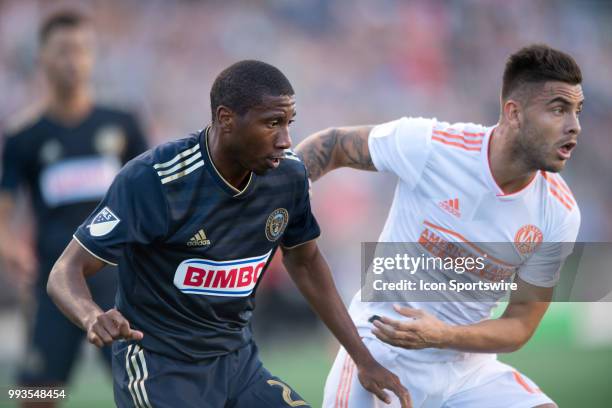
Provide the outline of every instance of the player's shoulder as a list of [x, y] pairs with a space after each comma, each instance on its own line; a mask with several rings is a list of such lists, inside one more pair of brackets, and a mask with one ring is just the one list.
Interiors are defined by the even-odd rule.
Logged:
[[564, 219], [580, 219], [580, 212], [578, 204], [572, 191], [561, 175], [559, 173], [547, 172], [542, 170], [540, 172], [542, 183], [542, 194], [546, 197], [546, 201], [548, 205], [557, 217]]
[[138, 126], [139, 121], [136, 114], [134, 112], [115, 107], [111, 107], [104, 105], [96, 105], [94, 108], [91, 116], [94, 122], [99, 126], [117, 126], [129, 132], [127, 137], [131, 136], [130, 130]]
[[482, 150], [487, 132], [490, 130], [490, 127], [470, 122], [460, 122], [452, 123], [444, 121], [440, 121], [434, 118], [431, 124], [432, 128], [431, 133], [431, 137], [432, 145], [445, 151], [455, 151], [468, 154], [475, 155]]
[[286, 149], [284, 153], [284, 158], [281, 162], [277, 170], [279, 174], [282, 174], [288, 177], [294, 177], [302, 179], [306, 176], [306, 170], [305, 166], [299, 156], [294, 152], [290, 149]]
[[22, 110], [9, 117], [3, 125], [2, 132], [5, 140], [17, 141], [18, 140], [26, 140], [36, 135], [42, 121], [43, 115], [43, 107], [39, 105], [33, 105]]
[[374, 126], [370, 134], [370, 139], [386, 139], [390, 137], [408, 137], [412, 138], [420, 136], [426, 136], [430, 134], [435, 119], [419, 117], [409, 117], [405, 116], [398, 119], [378, 124], [379, 125]]
[[581, 213], [575, 198], [568, 185], [558, 173], [540, 171], [540, 177], [539, 179], [540, 187], [539, 191], [543, 205], [544, 223], [549, 229], [549, 233], [545, 235], [552, 242], [574, 242], [578, 234], [581, 222]]
[[137, 161], [144, 164], [154, 171], [162, 184], [166, 184], [180, 179], [186, 175], [199, 170], [204, 166], [203, 153], [200, 143], [200, 135], [201, 131], [197, 131], [183, 138], [172, 140], [157, 146], [136, 157], [133, 161]]
[[459, 122], [453, 123], [439, 120], [435, 118], [411, 117], [404, 117], [375, 126], [370, 135], [370, 139], [384, 138], [388, 136], [395, 135], [401, 138], [405, 137], [410, 139], [414, 142], [421, 139], [421, 143], [428, 147], [441, 149], [443, 151], [458, 151], [466, 153], [475, 153], [481, 151], [487, 133], [491, 128], [486, 126], [470, 122]]
[[102, 118], [112, 119], [122, 121], [132, 120], [135, 118], [135, 114], [129, 110], [115, 107], [111, 107], [107, 105], [101, 104], [95, 104], [93, 111], [94, 115], [96, 115]]

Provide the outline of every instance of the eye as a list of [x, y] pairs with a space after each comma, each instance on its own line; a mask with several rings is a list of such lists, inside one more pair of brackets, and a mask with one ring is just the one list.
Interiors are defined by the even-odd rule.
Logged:
[[269, 126], [271, 127], [275, 127], [279, 125], [280, 123], [281, 122], [277, 119], [275, 119], [270, 121], [269, 122]]
[[563, 114], [564, 110], [562, 107], [556, 107], [552, 109], [553, 113], [558, 114]]
[[294, 119], [290, 119], [288, 123], [290, 125], [294, 123], [296, 121]]

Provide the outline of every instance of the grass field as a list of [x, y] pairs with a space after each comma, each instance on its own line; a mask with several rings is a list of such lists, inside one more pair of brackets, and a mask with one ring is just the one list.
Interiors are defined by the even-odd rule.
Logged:
[[[533, 346], [527, 346], [523, 351], [500, 358], [518, 368], [532, 379], [563, 408], [605, 408], [611, 406], [612, 396], [612, 349], [588, 350]], [[269, 369], [295, 388], [308, 401], [315, 407], [320, 406], [324, 381], [331, 363], [321, 344], [311, 341], [306, 343], [296, 344], [280, 344], [262, 349], [262, 358]], [[75, 378], [75, 383], [69, 391], [70, 398], [64, 406], [72, 408], [100, 408], [113, 406], [111, 382], [102, 370], [91, 361], [80, 366]], [[15, 405], [4, 405], [10, 407]]]
[[[532, 379], [563, 408], [603, 408], [612, 407], [612, 346], [596, 348], [585, 348], [577, 347], [567, 315], [568, 305], [559, 305], [556, 309], [547, 315], [540, 328], [528, 345], [518, 352], [508, 355], [501, 355], [499, 359], [512, 365]], [[329, 351], [328, 340], [317, 336], [306, 336], [298, 339], [260, 343], [261, 354], [264, 364], [271, 372], [290, 384], [308, 401], [316, 408], [321, 405], [323, 385], [333, 357]], [[73, 385], [68, 391], [70, 397], [64, 407], [75, 408], [98, 408], [114, 406], [110, 379], [102, 369], [97, 359], [87, 359], [80, 364], [74, 377], [75, 381]], [[0, 366], [1, 384], [7, 384], [9, 379], [6, 367]], [[0, 402], [0, 406], [13, 407], [16, 405], [7, 403], [5, 396]]]

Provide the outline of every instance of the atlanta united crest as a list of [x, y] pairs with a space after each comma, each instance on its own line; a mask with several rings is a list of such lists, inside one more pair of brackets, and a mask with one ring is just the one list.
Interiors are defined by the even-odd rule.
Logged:
[[535, 251], [543, 240], [543, 235], [540, 229], [534, 225], [525, 225], [517, 231], [515, 236], [514, 243], [517, 249], [521, 254], [526, 255]]
[[268, 218], [266, 223], [265, 232], [267, 239], [272, 242], [277, 240], [284, 231], [287, 225], [289, 217], [287, 210], [283, 208], [278, 208], [271, 213]]

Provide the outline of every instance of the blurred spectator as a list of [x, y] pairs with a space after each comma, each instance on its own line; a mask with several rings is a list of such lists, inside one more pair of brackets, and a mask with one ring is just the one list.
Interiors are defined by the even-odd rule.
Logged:
[[[36, 92], [41, 112], [23, 123], [12, 126], [4, 144], [0, 185], [0, 257], [6, 266], [2, 269], [10, 286], [33, 291], [36, 306], [25, 355], [20, 368], [19, 383], [25, 386], [60, 386], [66, 383], [85, 334], [65, 318], [47, 296], [46, 285], [49, 272], [79, 224], [92, 212], [123, 163], [142, 152], [146, 146], [143, 134], [133, 115], [94, 104], [90, 81], [94, 61], [93, 48], [93, 33], [86, 18], [72, 10], [51, 15], [41, 27], [39, 36], [40, 48], [38, 56], [47, 87], [46, 92]], [[35, 238], [33, 246], [13, 231], [21, 226], [11, 223], [19, 190], [26, 190], [34, 215]], [[90, 279], [90, 288], [98, 303], [107, 310], [113, 306], [116, 287], [116, 271], [110, 268]], [[110, 348], [103, 351], [110, 365]], [[52, 406], [52, 403], [35, 406]]]
[[[503, 64], [510, 52], [532, 42], [543, 42], [574, 55], [583, 69], [586, 103], [581, 122], [583, 128], [578, 147], [564, 174], [582, 209], [581, 241], [610, 241], [612, 237], [612, 181], [612, 144], [607, 133], [612, 127], [612, 87], [608, 85], [612, 54], [612, 8], [608, 2], [473, 1], [469, 2], [380, 0], [292, 1], [265, 0], [224, 2], [111, 0], [87, 3], [88, 11], [100, 28], [100, 59], [94, 80], [100, 100], [138, 106], [152, 122], [152, 141], [158, 142], [204, 127], [209, 112], [208, 87], [217, 72], [239, 59], [258, 58], [280, 67], [293, 83], [298, 97], [298, 117], [293, 132], [294, 144], [311, 132], [330, 126], [384, 122], [405, 115], [434, 115], [446, 121], [471, 120], [477, 123], [493, 124], [497, 121], [499, 99], [489, 91], [500, 88]], [[344, 294], [353, 293], [359, 283], [360, 241], [376, 241], [387, 212], [394, 180], [387, 176], [347, 171], [322, 181], [314, 189], [314, 210], [322, 225], [321, 245]], [[11, 98], [0, 98], [0, 120], [16, 113], [21, 107], [36, 100], [40, 84], [34, 78], [35, 39], [29, 27], [52, 6], [41, 0], [0, 1], [0, 89]], [[274, 284], [286, 291], [296, 290], [279, 279], [261, 284], [263, 291]], [[344, 185], [342, 195], [335, 190], [340, 179]], [[284, 276], [281, 266], [268, 272]], [[342, 216], [349, 207], [351, 216]], [[593, 173], [600, 177], [591, 182]]]

